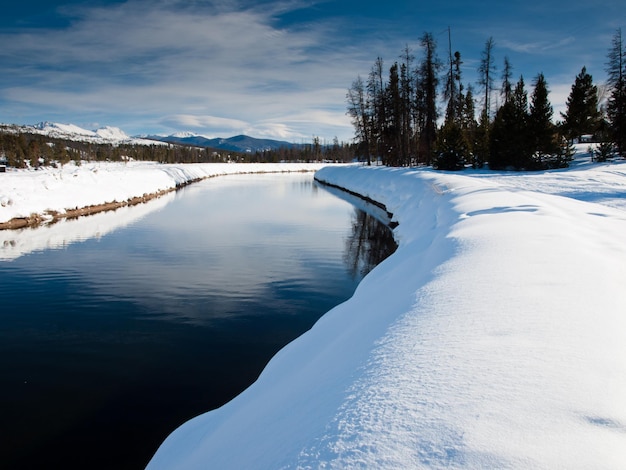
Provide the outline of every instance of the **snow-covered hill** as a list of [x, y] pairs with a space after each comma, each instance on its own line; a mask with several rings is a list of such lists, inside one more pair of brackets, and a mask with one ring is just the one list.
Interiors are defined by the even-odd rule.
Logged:
[[56, 138], [99, 144], [167, 145], [171, 143], [231, 151], [245, 153], [295, 147], [299, 144], [269, 139], [260, 139], [244, 135], [239, 135], [227, 138], [211, 138], [188, 131], [180, 132], [169, 135], [154, 135], [128, 136], [121, 128], [107, 126], [92, 130], [88, 130], [73, 124], [65, 124], [44, 121], [34, 125], [0, 124], [0, 131], [18, 133], [31, 133], [45, 135]]
[[160, 145], [162, 142], [147, 139], [128, 136], [124, 131], [116, 127], [105, 126], [94, 130], [88, 130], [72, 124], [55, 123], [46, 121], [33, 125], [1, 125], [0, 130], [7, 132], [39, 134], [61, 139], [99, 144], [111, 144], [115, 145], [124, 144], [149, 145]]

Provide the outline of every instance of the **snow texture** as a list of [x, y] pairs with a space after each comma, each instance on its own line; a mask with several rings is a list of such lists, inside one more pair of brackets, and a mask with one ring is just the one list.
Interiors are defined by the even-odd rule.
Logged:
[[625, 163], [592, 166], [584, 165], [565, 171], [517, 174], [484, 172], [440, 173], [425, 169], [354, 167], [329, 167], [318, 171], [317, 177], [384, 203], [400, 224], [395, 230], [400, 248], [362, 280], [353, 297], [325, 314], [312, 329], [277, 353], [254, 384], [226, 405], [189, 421], [169, 435], [149, 464], [148, 469], [263, 468], [443, 468], [626, 469], [626, 274]]

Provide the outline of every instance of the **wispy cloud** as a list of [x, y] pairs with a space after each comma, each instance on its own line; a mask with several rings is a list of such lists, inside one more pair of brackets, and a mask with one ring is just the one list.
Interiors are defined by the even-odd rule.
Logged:
[[[344, 86], [351, 79], [337, 70], [339, 63], [345, 69], [350, 57], [333, 54], [320, 55], [318, 51], [326, 46], [331, 35], [328, 25], [321, 24], [301, 29], [278, 28], [275, 15], [303, 7], [300, 2], [282, 2], [246, 7], [239, 2], [198, 2], [132, 0], [118, 5], [64, 11], [72, 19], [68, 28], [5, 33], [0, 36], [3, 47], [0, 59], [9, 65], [11, 80], [4, 78], [3, 97], [16, 103], [38, 103], [43, 107], [60, 107], [79, 111], [91, 108], [107, 113], [143, 114], [147, 111], [163, 114], [157, 121], [166, 126], [192, 125], [207, 131], [264, 128], [266, 133], [276, 132], [280, 138], [304, 138], [317, 131], [314, 121], [308, 121], [309, 129], [282, 120], [296, 108], [318, 107], [335, 109], [333, 120], [347, 123], [343, 109], [343, 94], [323, 92]], [[269, 118], [278, 122], [272, 127], [262, 123]]]
[[456, 1], [434, 3], [390, 1], [380, 6], [349, 1], [313, 0], [129, 0], [122, 2], [104, 0], [95, 4], [87, 1], [58, 9], [63, 18], [60, 26], [0, 30], [0, 119], [20, 123], [48, 119], [78, 123], [95, 121], [121, 127], [129, 133], [193, 131], [209, 135], [244, 133], [294, 140], [310, 139], [314, 134], [331, 140], [335, 135], [348, 141], [354, 134], [345, 110], [345, 92], [358, 74], [365, 78], [378, 55], [384, 59], [386, 71], [408, 43], [418, 61], [422, 55], [417, 41], [424, 31], [434, 32], [442, 58], [447, 54], [447, 30], [451, 27], [453, 48], [462, 52], [464, 82], [475, 83], [477, 67], [486, 38], [494, 37], [496, 64], [500, 70], [505, 56], [509, 56], [516, 76], [524, 75], [528, 83], [538, 72], [544, 72], [553, 91], [570, 85], [584, 64], [597, 81], [602, 79], [605, 57], [614, 28], [626, 20], [624, 9], [609, 0], [599, 0], [601, 7], [579, 0], [547, 2], [485, 2], [478, 4]]
[[576, 38], [569, 36], [556, 41], [545, 39], [537, 41], [519, 42], [507, 39], [500, 41], [500, 45], [504, 48], [520, 53], [533, 54], [543, 53], [560, 49], [574, 42]]
[[249, 127], [249, 123], [241, 120], [205, 115], [174, 115], [165, 117], [160, 121], [165, 125], [174, 128], [187, 128], [191, 130], [212, 128], [231, 131]]

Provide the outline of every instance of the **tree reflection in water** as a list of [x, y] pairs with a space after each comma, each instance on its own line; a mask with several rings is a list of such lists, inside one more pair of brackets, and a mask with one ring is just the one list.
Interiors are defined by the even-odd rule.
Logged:
[[361, 209], [355, 208], [352, 220], [352, 232], [346, 241], [346, 247], [344, 259], [352, 277], [363, 277], [385, 259], [395, 252], [397, 245], [394, 239], [392, 230], [387, 226]]

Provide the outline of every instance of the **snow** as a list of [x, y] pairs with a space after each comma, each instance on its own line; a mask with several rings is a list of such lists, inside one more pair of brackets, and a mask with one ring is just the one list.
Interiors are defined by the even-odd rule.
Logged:
[[[171, 135], [172, 137], [183, 138], [196, 137], [201, 136], [201, 135], [188, 131], [184, 131], [182, 132], [178, 132]], [[168, 136], [163, 136], [166, 137]]]
[[36, 214], [46, 215], [50, 211], [63, 213], [69, 210], [112, 202], [124, 202], [134, 198], [169, 190], [198, 179], [221, 175], [243, 173], [305, 171], [313, 171], [322, 167], [320, 163], [248, 164], [160, 164], [152, 162], [129, 162], [124, 164], [108, 162], [85, 162], [78, 166], [71, 162], [59, 168], [44, 167], [38, 170], [13, 170], [0, 174], [0, 223], [6, 222], [14, 218], [24, 218]]
[[55, 133], [66, 135], [83, 135], [92, 137], [96, 134], [92, 131], [87, 130], [73, 124], [52, 123], [47, 121], [39, 123], [33, 127], [41, 131], [49, 133]]
[[91, 239], [98, 239], [123, 227], [130, 225], [151, 213], [160, 210], [175, 197], [175, 192], [170, 192], [152, 201], [148, 204], [142, 204], [132, 207], [122, 207], [115, 210], [102, 212], [88, 216], [70, 220], [62, 219], [52, 224], [33, 229], [15, 230], [0, 230], [0, 261], [11, 261], [32, 252], [56, 249], [62, 249], [72, 244]]
[[[168, 436], [147, 467], [151, 469], [260, 468], [512, 468], [626, 469], [626, 265], [626, 162], [594, 164], [580, 160], [569, 170], [529, 173], [470, 171], [447, 173], [424, 169], [293, 164], [228, 164], [166, 165], [132, 162], [127, 164], [95, 163], [34, 171], [11, 171], [0, 174], [0, 221], [28, 214], [123, 200], [172, 187], [198, 178], [230, 173], [317, 170], [316, 177], [384, 203], [399, 225], [394, 231], [400, 248], [363, 279], [352, 298], [326, 313], [309, 331], [283, 349], [272, 359], [256, 382], [226, 405], [190, 420]], [[72, 235], [63, 237], [61, 223], [46, 227], [59, 235], [29, 242], [27, 236], [42, 230], [1, 231], [7, 260], [29, 250], [60, 245], [100, 233], [97, 215]], [[120, 225], [128, 223], [123, 211], [115, 218]]]
[[316, 177], [383, 202], [400, 225], [395, 229], [400, 248], [362, 281], [353, 297], [324, 315], [313, 328], [278, 353], [253, 385], [226, 405], [188, 421], [167, 438], [148, 465], [148, 469], [255, 468], [585, 468], [626, 469], [626, 295], [626, 214], [624, 210], [626, 163], [580, 166], [564, 171], [507, 174], [481, 171], [452, 174], [423, 169], [354, 167], [330, 167], [320, 170]]
[[42, 134], [54, 138], [64, 139], [99, 144], [106, 144], [117, 145], [122, 144], [145, 145], [167, 145], [166, 143], [153, 140], [128, 136], [124, 131], [116, 127], [107, 126], [99, 128], [95, 130], [88, 130], [73, 124], [56, 123], [44, 121], [34, 125], [12, 125], [0, 124], [5, 132]]

